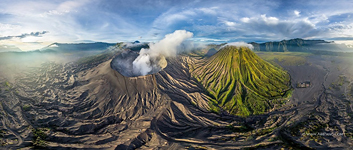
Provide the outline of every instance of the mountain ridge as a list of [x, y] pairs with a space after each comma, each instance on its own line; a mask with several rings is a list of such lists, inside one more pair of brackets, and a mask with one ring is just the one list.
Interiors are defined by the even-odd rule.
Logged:
[[343, 44], [339, 44], [332, 42], [334, 41], [316, 40], [307, 40], [299, 38], [294, 39], [278, 41], [272, 41], [261, 43], [252, 42], [248, 43], [250, 44], [254, 47], [254, 51], [260, 51], [281, 52], [286, 52], [290, 51], [295, 52], [295, 51], [300, 52], [313, 51], [317, 50], [334, 51], [340, 51], [353, 50], [352, 48], [350, 48]]
[[102, 50], [106, 50], [108, 47], [116, 45], [115, 43], [96, 42], [92, 43], [57, 43], [55, 42], [41, 49], [38, 50], [43, 51], [87, 51]]

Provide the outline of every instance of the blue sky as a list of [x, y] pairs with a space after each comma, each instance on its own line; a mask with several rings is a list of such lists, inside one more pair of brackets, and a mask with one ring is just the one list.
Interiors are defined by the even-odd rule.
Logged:
[[0, 44], [16, 45], [23, 50], [34, 49], [55, 42], [85, 42], [98, 41], [109, 42], [132, 41], [138, 40], [143, 41], [157, 41], [163, 38], [165, 34], [171, 33], [175, 30], [186, 30], [194, 33], [193, 41], [206, 42], [227, 42], [242, 41], [249, 42], [253, 41], [260, 42], [296, 38], [334, 40], [349, 43], [353, 40], [353, 1], [349, 0], [339, 1], [332, 1], [298, 0], [293, 1], [285, 0], [259, 0], [255, 1], [249, 0], [194, 0], [79, 0], [68, 1], [58, 0], [37, 0], [33, 1], [27, 0], [1, 0], [0, 7]]

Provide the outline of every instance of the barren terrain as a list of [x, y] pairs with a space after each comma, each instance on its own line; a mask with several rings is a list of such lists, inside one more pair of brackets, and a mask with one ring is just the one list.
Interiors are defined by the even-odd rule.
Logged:
[[[80, 64], [47, 60], [40, 62], [29, 61], [0, 64], [0, 118], [0, 140], [3, 148], [8, 149], [20, 148], [29, 149], [33, 147], [44, 147], [54, 149], [183, 149], [242, 149], [247, 148], [270, 149], [290, 148], [305, 149], [324, 149], [333, 148], [342, 149], [352, 147], [353, 115], [352, 107], [353, 93], [352, 85], [353, 63], [347, 56], [308, 55], [302, 56], [306, 62], [297, 64], [288, 63], [274, 59], [272, 63], [277, 63], [290, 74], [294, 91], [290, 100], [280, 107], [276, 107], [263, 115], [253, 115], [245, 118], [232, 115], [225, 112], [215, 113], [211, 112], [208, 104], [209, 98], [201, 87], [191, 75], [189, 71], [189, 66], [202, 58], [185, 55], [167, 59], [168, 65], [161, 71], [155, 74], [137, 77], [125, 77], [111, 67], [112, 58], [119, 53], [111, 53], [102, 59], [95, 61], [90, 61]], [[296, 83], [310, 81], [312, 85], [308, 88], [296, 88]], [[259, 53], [258, 56], [265, 58], [266, 53]]]

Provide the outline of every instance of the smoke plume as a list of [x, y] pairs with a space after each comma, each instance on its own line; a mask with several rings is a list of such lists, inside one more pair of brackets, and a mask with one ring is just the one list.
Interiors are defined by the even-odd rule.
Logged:
[[150, 73], [151, 72], [156, 72], [166, 67], [167, 63], [165, 59], [165, 57], [173, 57], [177, 55], [178, 51], [182, 50], [186, 46], [183, 46], [183, 41], [193, 36], [193, 33], [183, 30], [177, 30], [173, 33], [165, 35], [165, 38], [160, 41], [156, 43], [150, 43], [149, 45], [149, 49], [142, 48], [139, 55], [133, 62], [133, 71], [135, 75], [146, 75]]

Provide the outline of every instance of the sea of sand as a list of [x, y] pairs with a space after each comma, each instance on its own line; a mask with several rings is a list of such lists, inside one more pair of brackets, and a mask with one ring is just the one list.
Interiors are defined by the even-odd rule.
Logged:
[[[273, 108], [270, 112], [245, 118], [231, 115], [224, 111], [218, 114], [209, 111], [209, 97], [204, 93], [202, 87], [190, 76], [189, 65], [201, 59], [183, 55], [167, 59], [168, 65], [161, 71], [155, 74], [137, 77], [125, 77], [111, 67], [113, 55], [103, 60], [82, 65], [75, 64], [73, 59], [69, 60], [41, 59], [36, 58], [20, 61], [1, 61], [0, 66], [0, 143], [4, 149], [30, 149], [34, 147], [34, 129], [40, 130], [46, 135], [43, 139], [45, 148], [56, 149], [237, 149], [252, 148], [265, 149], [296, 148], [328, 149], [333, 148], [342, 149], [352, 147], [353, 115], [353, 107], [352, 100], [353, 62], [351, 58], [342, 56], [312, 55], [305, 57], [307, 63], [299, 65], [286, 65], [277, 62], [283, 69], [289, 72], [294, 90], [292, 97], [282, 106]], [[297, 88], [296, 83], [310, 81], [311, 85], [307, 88]]]

